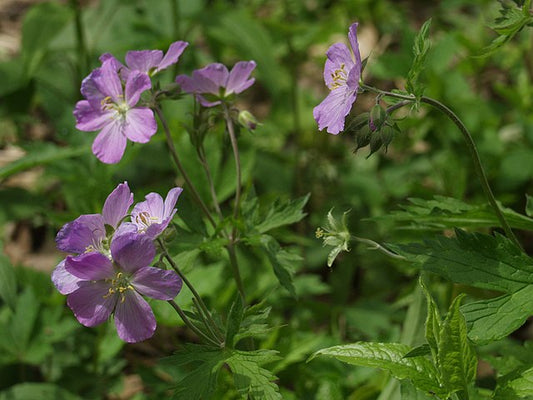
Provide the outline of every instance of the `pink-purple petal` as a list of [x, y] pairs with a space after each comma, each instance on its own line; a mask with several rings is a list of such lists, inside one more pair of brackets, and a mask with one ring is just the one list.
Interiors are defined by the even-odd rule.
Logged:
[[171, 300], [175, 298], [180, 291], [182, 286], [182, 280], [175, 272], [152, 267], [145, 267], [136, 271], [132, 278], [131, 283], [138, 292], [149, 297], [160, 300]]
[[127, 141], [126, 137], [123, 133], [123, 120], [116, 118], [102, 129], [95, 139], [92, 146], [92, 151], [99, 160], [107, 164], [114, 164], [120, 161], [124, 153], [126, 147]]
[[106, 321], [115, 307], [117, 300], [117, 295], [109, 295], [110, 283], [102, 282], [81, 282], [79, 288], [75, 291], [68, 295], [67, 303], [80, 323], [85, 326], [92, 327], [100, 324]]
[[343, 87], [332, 90], [326, 98], [317, 106], [313, 109], [313, 115], [318, 124], [319, 130], [322, 130], [327, 127], [327, 132], [333, 134], [337, 134], [344, 129], [345, 118], [349, 113], [357, 95], [357, 91], [349, 90], [345, 87]]
[[112, 278], [115, 273], [112, 262], [104, 255], [98, 252], [92, 252], [90, 253], [86, 253], [75, 257], [71, 256], [67, 256], [65, 260], [65, 270], [69, 273], [85, 281], [97, 281]]
[[83, 253], [92, 245], [94, 248], [98, 247], [102, 239], [105, 238], [105, 230], [103, 218], [100, 214], [88, 214], [86, 215], [82, 215], [75, 220], [66, 224], [61, 228], [56, 237], [56, 244], [58, 249], [65, 252], [78, 254]]
[[188, 45], [188, 43], [183, 41], [176, 41], [170, 45], [168, 50], [164, 57], [161, 61], [157, 67], [156, 71], [160, 71], [165, 69], [174, 64], [177, 63], [179, 58], [185, 49]]
[[126, 84], [125, 89], [125, 100], [129, 107], [134, 107], [138, 102], [142, 93], [147, 90], [151, 88], [151, 82], [149, 76], [142, 72], [134, 71], [129, 74]]
[[150, 193], [145, 196], [145, 201], [139, 203], [135, 205], [132, 212], [132, 216], [136, 216], [142, 212], [145, 212], [152, 216], [156, 217], [160, 220], [162, 220], [164, 215], [164, 201], [162, 197], [157, 193]]
[[155, 247], [152, 242], [151, 238], [145, 236], [140, 234], [126, 234], [119, 236], [115, 235], [111, 244], [111, 251], [113, 258], [119, 265], [122, 270], [132, 273], [143, 267], [147, 266], [153, 261], [156, 252]]
[[165, 199], [164, 204], [164, 209], [163, 218], [168, 218], [173, 211], [173, 210], [181, 193], [183, 192], [183, 188], [179, 187], [175, 187], [171, 189], [170, 189]]
[[358, 22], [354, 23], [350, 26], [348, 36], [349, 40], [355, 59], [355, 65], [360, 67], [358, 68], [361, 69], [361, 59], [357, 37], [357, 32]]
[[138, 107], [129, 110], [127, 114], [124, 129], [124, 133], [128, 139], [134, 142], [143, 143], [148, 142], [157, 130], [157, 124], [153, 112], [150, 108]]
[[154, 334], [156, 327], [156, 321], [153, 313], [148, 303], [137, 293], [133, 290], [126, 290], [120, 297], [116, 304], [114, 316], [115, 324], [117, 331], [119, 337], [126, 342], [131, 343], [136, 343], [148, 339]]
[[226, 91], [226, 95], [233, 93], [240, 93], [250, 87], [255, 81], [255, 79], [249, 79], [249, 76], [256, 66], [256, 62], [252, 61], [247, 62], [243, 61], [239, 61], [233, 68], [230, 73], [225, 85]]
[[112, 120], [114, 112], [107, 110], [102, 110], [102, 108], [95, 108], [86, 100], [82, 100], [77, 102], [73, 113], [76, 119], [76, 129], [83, 131], [93, 131], [100, 130]]
[[126, 63], [130, 69], [147, 73], [153, 68], [157, 67], [163, 58], [163, 52], [160, 50], [142, 50], [138, 51], [130, 51], [126, 54], [125, 59]]
[[104, 222], [116, 229], [119, 223], [126, 215], [133, 202], [133, 195], [126, 181], [118, 185], [108, 196], [104, 204], [102, 212]]
[[64, 295], [67, 295], [73, 292], [79, 288], [79, 283], [83, 280], [68, 272], [65, 268], [65, 260], [62, 260], [56, 267], [52, 273], [51, 278], [54, 285], [59, 292]]

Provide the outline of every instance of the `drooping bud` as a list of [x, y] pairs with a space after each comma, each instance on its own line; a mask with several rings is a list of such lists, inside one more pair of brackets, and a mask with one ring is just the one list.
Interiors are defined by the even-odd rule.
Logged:
[[244, 110], [239, 112], [238, 119], [239, 124], [245, 128], [251, 131], [255, 130], [258, 125], [261, 125], [257, 120], [253, 114], [246, 110]]
[[380, 138], [385, 149], [385, 153], [388, 149], [388, 146], [392, 141], [394, 137], [395, 130], [392, 126], [387, 123], [381, 128], [381, 129], [379, 133]]

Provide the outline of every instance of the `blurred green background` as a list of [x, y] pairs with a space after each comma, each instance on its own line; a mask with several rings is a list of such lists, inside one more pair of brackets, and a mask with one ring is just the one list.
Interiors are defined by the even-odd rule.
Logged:
[[[256, 60], [256, 84], [239, 98], [238, 107], [252, 112], [263, 124], [252, 133], [241, 131], [240, 140], [246, 186], [255, 190], [262, 204], [311, 194], [304, 221], [278, 233], [289, 252], [302, 258], [294, 263], [297, 300], [284, 292], [268, 266], [244, 262], [244, 281], [252, 299], [272, 306], [271, 330], [266, 333], [260, 347], [279, 350], [282, 360], [269, 368], [277, 374], [284, 399], [376, 399], [388, 380], [385, 373], [323, 360], [304, 363], [310, 353], [325, 346], [361, 340], [398, 341], [408, 297], [416, 283], [416, 270], [405, 264], [397, 264], [359, 244], [338, 257], [332, 269], [326, 267], [327, 250], [313, 234], [331, 208], [337, 216], [348, 209], [351, 233], [380, 242], [405, 241], [423, 237], [428, 232], [382, 217], [414, 197], [429, 199], [436, 195], [455, 197], [476, 205], [485, 201], [460, 134], [444, 116], [424, 107], [417, 113], [402, 112], [401, 131], [387, 150], [366, 159], [368, 148], [353, 154], [353, 137], [318, 132], [311, 111], [327, 93], [322, 76], [325, 52], [333, 42], [345, 41], [349, 24], [358, 20], [361, 54], [369, 58], [363, 81], [383, 89], [403, 88], [412, 58], [412, 40], [424, 21], [432, 17], [432, 47], [422, 78], [428, 94], [453, 108], [472, 132], [497, 198], [505, 205], [523, 213], [526, 193], [533, 194], [533, 73], [532, 30], [526, 30], [489, 57], [477, 57], [496, 35], [486, 26], [498, 16], [499, 2], [487, 0], [398, 1], [386, 0], [292, 0], [206, 1], [170, 0], [32, 1], [3, 0], [0, 4], [0, 241], [3, 251], [0, 260], [0, 399], [163, 399], [187, 371], [169, 367], [159, 360], [195, 337], [179, 324], [168, 304], [154, 305], [159, 324], [155, 337], [145, 342], [125, 347], [109, 324], [90, 330], [79, 325], [50, 281], [50, 273], [64, 255], [55, 249], [54, 238], [60, 226], [80, 215], [99, 212], [108, 193], [126, 179], [139, 201], [150, 191], [166, 192], [182, 180], [176, 178], [161, 132], [145, 145], [129, 145], [120, 164], [102, 165], [89, 150], [95, 134], [77, 131], [72, 113], [83, 77], [99, 65], [98, 56], [109, 51], [121, 61], [128, 50], [167, 48], [175, 39], [191, 43], [176, 66], [163, 73], [162, 83], [214, 61], [231, 66], [239, 60]], [[179, 260], [214, 309], [225, 310], [234, 292], [216, 254], [206, 251], [192, 263]], [[201, 183], [194, 151], [183, 125], [190, 123], [191, 101], [184, 99], [163, 105], [184, 163], [196, 182]], [[237, 399], [228, 371], [221, 373], [218, 398]], [[220, 159], [221, 128], [205, 143], [211, 159]], [[185, 196], [178, 204], [178, 217], [185, 221], [197, 214]], [[368, 111], [374, 103], [374, 95], [361, 94], [353, 112]], [[533, 237], [520, 234], [526, 250], [533, 251]], [[191, 301], [184, 292], [178, 298], [186, 307]], [[526, 328], [517, 334], [521, 340], [531, 338]], [[218, 189], [224, 190], [222, 171]], [[490, 371], [478, 379], [491, 379]]]

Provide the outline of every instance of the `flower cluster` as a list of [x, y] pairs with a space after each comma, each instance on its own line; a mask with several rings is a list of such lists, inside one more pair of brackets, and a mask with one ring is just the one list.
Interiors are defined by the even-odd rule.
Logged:
[[100, 161], [110, 164], [119, 162], [123, 156], [128, 139], [133, 142], [147, 143], [157, 130], [157, 124], [153, 113], [150, 108], [138, 105], [143, 92], [152, 88], [150, 77], [176, 63], [189, 43], [178, 41], [171, 45], [166, 55], [158, 50], [130, 51], [126, 55], [126, 66], [122, 65], [116, 58], [109, 54], [105, 54], [100, 57], [102, 66], [94, 70], [82, 81], [81, 92], [85, 99], [77, 102], [74, 113], [77, 122], [76, 128], [83, 131], [100, 131], [93, 143], [92, 151]]
[[[178, 62], [179, 58], [187, 46], [188, 42], [178, 41], [171, 44], [166, 54], [159, 50], [129, 51], [125, 57], [126, 66], [109, 53], [103, 54], [100, 58], [102, 65], [91, 72], [82, 82], [81, 92], [85, 99], [78, 102], [75, 108], [76, 128], [82, 131], [100, 131], [93, 143], [92, 151], [100, 161], [110, 164], [119, 163], [124, 153], [128, 140], [139, 143], [147, 143], [157, 131], [157, 123], [152, 110], [141, 103], [141, 95], [152, 88], [151, 77], [161, 71]], [[191, 77], [180, 75], [175, 79], [184, 92], [195, 95], [199, 102], [206, 107], [216, 106], [230, 97], [247, 89], [254, 83], [255, 79], [249, 77], [256, 65], [254, 61], [241, 61], [236, 64], [230, 73], [224, 64], [214, 63], [193, 72]]]
[[126, 182], [119, 185], [107, 198], [101, 214], [92, 214], [82, 215], [62, 228], [57, 235], [56, 240], [58, 249], [71, 254], [61, 261], [52, 274], [52, 281], [60, 293], [68, 296], [67, 303], [80, 323], [86, 326], [92, 327], [105, 322], [113, 314], [119, 338], [127, 342], [137, 342], [150, 338], [155, 331], [156, 323], [152, 310], [142, 295], [161, 300], [173, 300], [181, 290], [182, 280], [175, 272], [149, 266], [156, 255], [156, 249], [153, 242], [168, 226], [176, 212], [175, 206], [182, 189], [177, 187], [170, 190], [165, 200], [157, 193], [149, 193], [144, 201], [136, 204], [131, 212], [131, 221], [127, 221], [128, 213], [133, 201], [133, 196]]

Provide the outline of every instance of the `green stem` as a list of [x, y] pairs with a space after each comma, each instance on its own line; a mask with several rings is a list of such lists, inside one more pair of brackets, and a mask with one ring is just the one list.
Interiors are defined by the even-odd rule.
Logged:
[[180, 317], [187, 326], [196, 334], [207, 342], [217, 347], [222, 347], [220, 342], [219, 343], [213, 339], [206, 335], [191, 322], [183, 311], [173, 300], [169, 300], [168, 302], [177, 312]]
[[83, 25], [81, 9], [80, 2], [79, 0], [70, 0], [70, 4], [74, 11], [75, 17], [75, 25], [77, 44], [77, 48], [79, 61], [78, 68], [78, 80], [81, 81], [82, 77], [88, 72], [89, 60], [84, 30]]
[[239, 215], [241, 195], [241, 186], [242, 182], [240, 158], [238, 146], [232, 119], [227, 104], [223, 103], [224, 117], [226, 121], [227, 129], [230, 139], [234, 157], [237, 178], [236, 179], [236, 191], [233, 218], [235, 219], [230, 237], [230, 241], [227, 247], [230, 261], [230, 265], [240, 294], [244, 304], [246, 303], [245, 298], [245, 293], [244, 288], [240, 274], [234, 245], [237, 239], [237, 230], [235, 224]]
[[211, 327], [212, 327], [218, 331], [218, 327], [212, 318], [210, 313], [198, 292], [187, 278], [181, 271], [177, 265], [174, 261], [170, 256], [166, 247], [164, 243], [161, 239], [157, 239], [163, 253], [164, 258], [165, 258], [172, 268], [180, 277], [185, 284], [189, 289], [200, 306], [199, 310], [203, 313], [208, 320]]
[[377, 250], [393, 258], [405, 260], [405, 257], [404, 257], [389, 250], [384, 247], [378, 243], [372, 240], [364, 238], [359, 237], [352, 235], [351, 238], [352, 239], [359, 242], [367, 244], [371, 246], [370, 249], [375, 250]]
[[197, 149], [198, 157], [206, 175], [213, 203], [216, 211], [221, 221], [223, 218], [222, 212], [219, 203], [214, 184], [205, 152], [203, 144], [199, 144]]
[[[422, 95], [420, 102], [430, 105], [445, 114], [458, 128], [462, 134], [468, 148], [474, 164], [475, 171], [482, 186], [483, 190], [501, 225], [507, 237], [511, 240], [521, 249], [521, 246], [511, 229], [509, 224], [502, 212], [497, 202], [490, 186], [474, 141], [466, 126], [452, 110], [442, 103], [434, 99]], [[366, 85], [361, 85], [361, 88], [377, 93], [391, 97], [405, 100], [411, 102], [416, 102], [417, 99], [413, 96], [408, 96], [380, 90]]]
[[188, 188], [192, 194], [193, 198], [200, 207], [207, 218], [213, 227], [216, 228], [216, 224], [211, 215], [207, 207], [199, 195], [187, 174], [181, 163], [174, 145], [168, 125], [162, 111], [158, 105], [154, 105], [153, 108], [158, 116], [160, 120], [164, 130], [169, 150], [178, 170], [183, 177]]

